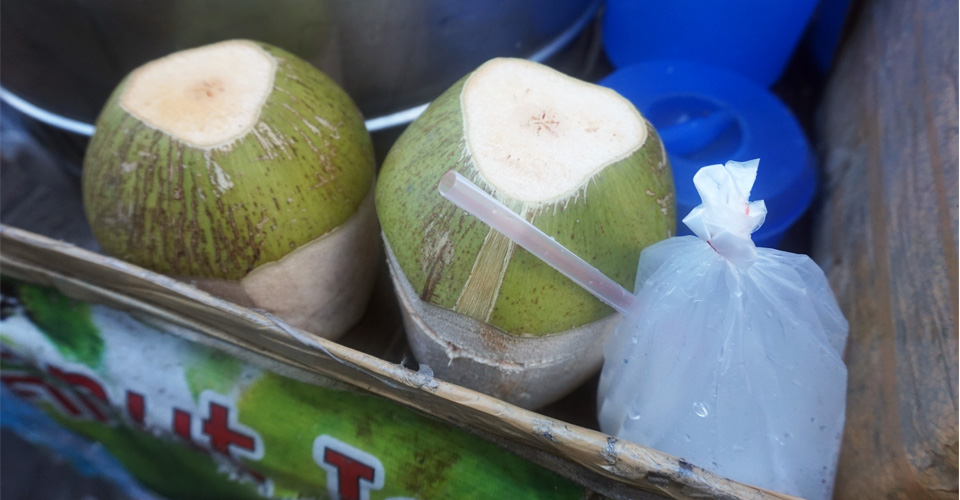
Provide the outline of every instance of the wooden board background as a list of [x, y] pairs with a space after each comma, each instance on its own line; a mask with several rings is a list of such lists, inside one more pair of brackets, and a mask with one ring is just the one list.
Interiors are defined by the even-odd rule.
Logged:
[[958, 4], [955, 0], [906, 2], [898, 0], [865, 1], [834, 70], [821, 106], [821, 127], [818, 135], [825, 171], [825, 193], [817, 227], [814, 256], [826, 271], [851, 326], [846, 358], [849, 371], [847, 421], [836, 487], [836, 498], [958, 498], [958, 140]]

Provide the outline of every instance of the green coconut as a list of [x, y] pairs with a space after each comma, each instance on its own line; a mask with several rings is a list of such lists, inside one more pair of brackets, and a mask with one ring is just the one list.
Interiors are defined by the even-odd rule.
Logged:
[[524, 60], [494, 58], [449, 88], [402, 134], [386, 157], [377, 186], [377, 207], [393, 280], [402, 305], [408, 338], [418, 360], [431, 366], [439, 377], [527, 407], [536, 407], [557, 399], [589, 377], [602, 363], [602, 343], [620, 317], [615, 312], [545, 263], [437, 194], [440, 177], [450, 169], [462, 174], [627, 289], [632, 289], [641, 249], [674, 233], [674, 192], [668, 160], [657, 134], [631, 103], [612, 90], [574, 79], [544, 66]]
[[246, 306], [267, 309], [297, 327], [331, 338], [344, 332], [362, 316], [372, 285], [379, 254], [378, 229], [373, 201], [374, 159], [370, 138], [357, 107], [336, 83], [306, 62], [278, 48], [246, 40], [233, 40], [171, 54], [134, 70], [115, 90], [100, 115], [84, 161], [83, 196], [87, 218], [102, 249], [111, 255], [155, 271], [188, 280], [199, 287]]

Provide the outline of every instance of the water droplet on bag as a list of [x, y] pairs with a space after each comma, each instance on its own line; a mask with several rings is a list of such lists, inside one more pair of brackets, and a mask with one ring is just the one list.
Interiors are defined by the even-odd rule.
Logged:
[[701, 402], [695, 402], [693, 405], [693, 409], [696, 414], [700, 417], [707, 417], [709, 413], [707, 405]]

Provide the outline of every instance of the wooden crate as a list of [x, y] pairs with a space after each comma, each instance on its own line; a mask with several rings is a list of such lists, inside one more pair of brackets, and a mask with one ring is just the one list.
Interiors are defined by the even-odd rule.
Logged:
[[958, 106], [958, 4], [951, 1], [873, 1], [864, 3], [833, 72], [821, 106], [821, 122], [817, 137], [823, 159], [823, 193], [813, 255], [826, 272], [851, 327], [846, 356], [849, 375], [847, 418], [835, 492], [837, 498], [958, 498], [958, 144], [957, 140]]
[[[0, 226], [0, 268], [4, 275], [32, 283], [55, 287], [69, 297], [149, 316], [187, 329], [214, 346], [230, 346], [283, 365], [337, 380], [464, 429], [578, 483], [589, 490], [613, 498], [693, 498], [712, 497], [741, 499], [790, 497], [729, 480], [669, 455], [592, 430], [527, 410], [408, 369], [400, 365], [290, 327], [269, 316], [213, 297], [187, 284], [99, 254], [12, 227]], [[377, 332], [378, 328], [390, 328], [391, 318], [385, 318], [378, 302], [373, 303], [359, 329], [347, 335], [348, 343]]]

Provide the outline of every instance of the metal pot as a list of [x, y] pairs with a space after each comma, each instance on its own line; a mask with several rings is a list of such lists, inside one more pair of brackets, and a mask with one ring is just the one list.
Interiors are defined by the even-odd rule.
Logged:
[[463, 1], [435, 0], [161, 0], [142, 2], [123, 0], [8, 0], [0, 3], [0, 61], [4, 99], [42, 120], [75, 126], [74, 132], [88, 133], [108, 95], [128, 72], [145, 62], [182, 49], [233, 38], [253, 39], [279, 46], [306, 59], [338, 81], [359, 105], [373, 130], [409, 121], [422, 106], [481, 63], [495, 56], [520, 57], [544, 61], [581, 32], [597, 11], [600, 0], [485, 0]]

